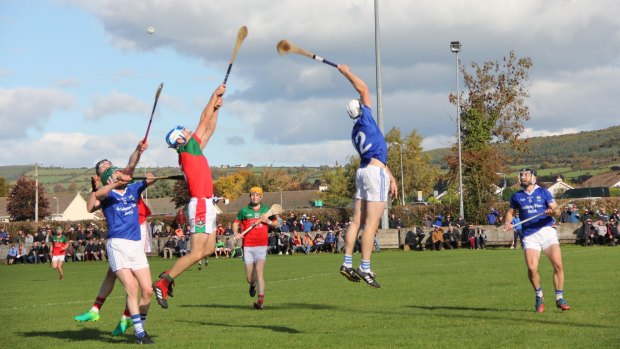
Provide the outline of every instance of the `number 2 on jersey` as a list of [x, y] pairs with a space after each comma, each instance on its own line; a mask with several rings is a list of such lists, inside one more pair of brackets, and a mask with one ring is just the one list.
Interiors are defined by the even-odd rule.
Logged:
[[363, 154], [366, 152], [372, 147], [372, 143], [370, 143], [366, 145], [364, 145], [364, 143], [366, 139], [366, 135], [361, 131], [356, 134], [355, 139], [355, 145], [357, 146], [359, 154]]

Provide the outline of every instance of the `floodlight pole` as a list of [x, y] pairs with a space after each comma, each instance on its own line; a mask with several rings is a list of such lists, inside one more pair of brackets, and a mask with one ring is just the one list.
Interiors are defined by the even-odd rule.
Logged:
[[452, 41], [450, 44], [451, 52], [456, 53], [456, 91], [457, 101], [456, 105], [457, 109], [457, 132], [458, 154], [459, 182], [459, 207], [460, 217], [465, 218], [464, 214], [463, 193], [462, 168], [462, 147], [461, 140], [462, 136], [461, 127], [460, 96], [459, 85], [459, 54], [461, 46], [460, 41]]

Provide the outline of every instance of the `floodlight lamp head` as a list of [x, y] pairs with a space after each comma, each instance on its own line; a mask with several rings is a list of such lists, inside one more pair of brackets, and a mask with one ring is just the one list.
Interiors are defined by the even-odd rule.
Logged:
[[451, 52], [454, 53], [458, 53], [460, 51], [461, 45], [459, 41], [451, 41], [450, 46]]

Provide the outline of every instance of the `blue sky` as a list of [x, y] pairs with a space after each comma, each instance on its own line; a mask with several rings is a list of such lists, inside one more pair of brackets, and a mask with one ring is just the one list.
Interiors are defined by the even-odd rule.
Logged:
[[[144, 134], [157, 85], [165, 83], [149, 138], [150, 147], [143, 157], [142, 166], [176, 166], [176, 154], [167, 148], [162, 138], [173, 125], [181, 124], [193, 129], [209, 96], [224, 77], [237, 32], [245, 24], [250, 32], [238, 55], [231, 76], [216, 132], [204, 151], [212, 165], [236, 164], [313, 166], [346, 162], [353, 151], [349, 138], [351, 124], [343, 106], [356, 95], [348, 82], [334, 68], [297, 56], [278, 56], [274, 47], [280, 39], [287, 39], [335, 62], [347, 64], [370, 85], [376, 107], [373, 0], [207, 1], [165, 0], [39, 1], [0, 1], [0, 165], [40, 164], [44, 166], [91, 167], [100, 157], [123, 163]], [[425, 149], [450, 146], [455, 139], [455, 107], [449, 104], [447, 95], [455, 89], [455, 56], [449, 51], [449, 41], [460, 40], [463, 45], [461, 57], [464, 64], [502, 59], [511, 49], [534, 60], [529, 83], [531, 119], [526, 125], [528, 136], [560, 134], [605, 128], [618, 124], [616, 101], [620, 83], [620, 6], [617, 1], [467, 1], [448, 0], [443, 2], [423, 1], [380, 1], [384, 128], [400, 127], [405, 134], [415, 130], [423, 136]], [[157, 28], [154, 36], [145, 33], [149, 25]]]

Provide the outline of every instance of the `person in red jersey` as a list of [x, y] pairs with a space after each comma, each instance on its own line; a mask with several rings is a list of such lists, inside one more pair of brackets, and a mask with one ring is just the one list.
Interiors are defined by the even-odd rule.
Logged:
[[213, 199], [213, 189], [212, 174], [207, 159], [202, 152], [214, 132], [217, 122], [219, 109], [221, 108], [226, 87], [222, 84], [216, 88], [202, 113], [194, 133], [182, 126], [175, 127], [167, 134], [165, 139], [170, 148], [175, 149], [178, 154], [179, 163], [184, 174], [188, 186], [190, 201], [187, 207], [191, 234], [190, 240], [191, 252], [178, 260], [171, 269], [163, 273], [162, 277], [152, 285], [159, 305], [163, 308], [167, 308], [168, 285], [173, 284], [175, 279], [195, 263], [212, 254], [215, 249], [216, 228], [215, 224], [216, 214]]
[[66, 238], [63, 234], [63, 228], [59, 225], [56, 230], [56, 234], [52, 238], [52, 256], [51, 265], [53, 269], [57, 269], [59, 274], [59, 279], [62, 280], [64, 279], [64, 273], [62, 267], [64, 263], [65, 259], [65, 254], [67, 246], [67, 242]]
[[[244, 207], [239, 211], [233, 224], [233, 230], [235, 234], [235, 239], [239, 240], [243, 238], [243, 256], [245, 267], [247, 281], [249, 284], [249, 293], [250, 297], [254, 297], [258, 290], [258, 298], [253, 307], [258, 310], [263, 310], [263, 305], [265, 286], [264, 275], [263, 277], [267, 253], [268, 239], [268, 232], [269, 226], [274, 226], [277, 224], [264, 215], [269, 211], [269, 207], [262, 204], [263, 192], [262, 188], [253, 186], [250, 190], [250, 202], [248, 206]], [[258, 221], [261, 223], [255, 226], [243, 236], [239, 232], [244, 231]]]

